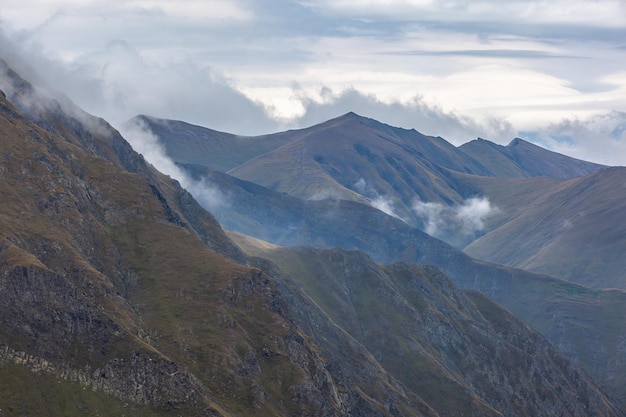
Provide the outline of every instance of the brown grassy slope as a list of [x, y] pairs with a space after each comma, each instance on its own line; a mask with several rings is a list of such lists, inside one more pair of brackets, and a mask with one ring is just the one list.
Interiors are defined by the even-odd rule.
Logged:
[[[331, 374], [316, 344], [302, 334], [289, 317], [287, 307], [274, 282], [257, 269], [241, 266], [206, 246], [241, 256], [211, 216], [199, 209], [173, 181], [139, 164], [134, 172], [120, 169], [125, 165], [92, 154], [116, 153], [106, 148], [107, 136], [99, 137], [99, 150], [79, 148], [83, 138], [65, 138], [58, 135], [68, 119], [57, 119], [54, 113], [42, 115], [52, 125], [60, 123], [51, 133], [27, 121], [3, 98], [0, 107], [1, 158], [0, 249], [2, 323], [0, 327], [1, 363], [6, 366], [23, 365], [27, 370], [53, 375], [38, 387], [28, 382], [17, 388], [53, 392], [48, 381], [71, 381], [97, 390], [96, 399], [120, 400], [153, 413], [203, 414], [209, 408], [217, 415], [342, 415], [359, 411], [368, 414], [392, 415], [386, 407], [392, 404], [406, 415], [425, 415], [413, 406], [418, 399], [414, 395], [406, 396], [396, 382], [379, 369], [371, 370], [366, 381], [357, 372], [347, 377], [340, 363]], [[7, 390], [0, 409], [20, 409], [18, 393]], [[43, 414], [41, 407], [53, 409], [56, 403], [44, 400], [32, 414]], [[76, 391], [68, 388], [66, 401], [77, 402]], [[111, 407], [108, 415], [119, 415], [117, 407]], [[2, 368], [11, 375], [14, 368]]]
[[[123, 262], [121, 250], [112, 238], [116, 231], [145, 221], [156, 229], [167, 228], [167, 218], [162, 205], [145, 179], [116, 169], [107, 160], [86, 156], [77, 146], [69, 145], [25, 122], [4, 102], [2, 112], [14, 117], [2, 124], [2, 197], [2, 235], [3, 241], [2, 264], [6, 279], [3, 284], [3, 307], [6, 326], [2, 328], [3, 342], [12, 348], [53, 362], [58, 367], [81, 369], [86, 366], [100, 368], [116, 360], [124, 360], [143, 351], [161, 357], [160, 353], [141, 339], [144, 332], [141, 322], [142, 311], [128, 295], [146, 277]], [[168, 237], [191, 234], [179, 226], [173, 225]], [[235, 276], [238, 267], [222, 258], [225, 268], [232, 268]], [[129, 400], [123, 391], [119, 396]], [[150, 397], [149, 402], [161, 401]]]

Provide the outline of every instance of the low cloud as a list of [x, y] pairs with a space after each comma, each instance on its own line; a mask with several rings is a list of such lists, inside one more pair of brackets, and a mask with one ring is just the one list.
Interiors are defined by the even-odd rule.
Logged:
[[134, 119], [133, 123], [125, 123], [120, 131], [126, 140], [131, 144], [135, 151], [143, 155], [145, 159], [161, 172], [179, 181], [182, 186], [189, 191], [200, 204], [205, 208], [209, 210], [217, 209], [229, 205], [227, 196], [216, 187], [204, 179], [199, 181], [191, 178], [167, 156], [165, 149], [156, 136], [140, 121]]
[[430, 202], [415, 201], [412, 208], [417, 217], [422, 223], [422, 227], [424, 231], [432, 236], [436, 237], [456, 246], [462, 247], [469, 243], [484, 231], [486, 222], [489, 217], [497, 213], [500, 210], [491, 205], [490, 201], [485, 197], [475, 197], [465, 200], [461, 205], [451, 206], [446, 206], [440, 203]]
[[361, 177], [358, 181], [353, 184], [353, 189], [370, 200], [370, 206], [379, 210], [390, 216], [406, 222], [397, 212], [394, 202], [391, 198], [381, 195], [374, 189], [368, 186], [367, 181]]
[[371, 201], [371, 206], [391, 216], [399, 219], [405, 221], [395, 213], [395, 209], [392, 200], [386, 197], [382, 196], [378, 196]]

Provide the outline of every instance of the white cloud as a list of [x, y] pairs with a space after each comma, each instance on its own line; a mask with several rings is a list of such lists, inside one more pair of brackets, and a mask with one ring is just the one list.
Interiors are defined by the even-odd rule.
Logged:
[[494, 0], [454, 0], [450, 1], [412, 0], [307, 0], [304, 4], [321, 11], [331, 12], [354, 16], [384, 17], [401, 20], [413, 20], [428, 21], [434, 19], [444, 21], [491, 21], [520, 23], [525, 22], [557, 24], [582, 24], [621, 27], [626, 26], [624, 19], [624, 3], [619, 0], [574, 1], [560, 0], [513, 0], [505, 2]]
[[133, 0], [124, 2], [124, 8], [131, 10], [142, 10], [162, 13], [168, 16], [198, 19], [198, 18], [216, 20], [247, 20], [253, 18], [253, 14], [237, 2], [233, 0], [179, 0], [175, 1], [167, 0]]
[[371, 201], [371, 206], [385, 213], [386, 214], [401, 220], [404, 220], [396, 214], [394, 206], [393, 201], [387, 197], [383, 196], [378, 196]]
[[557, 123], [552, 123], [537, 131], [528, 133], [529, 139], [551, 150], [578, 158], [608, 165], [626, 166], [626, 112], [612, 111], [614, 112], [600, 113], [582, 118], [566, 118]]
[[183, 188], [187, 189], [201, 205], [209, 210], [218, 208], [229, 205], [227, 196], [221, 192], [218, 188], [204, 179], [200, 181], [192, 179], [167, 156], [164, 146], [160, 142], [142, 123], [135, 121], [132, 123], [125, 123], [121, 128], [121, 132], [126, 140], [130, 143], [135, 151], [143, 155], [145, 159], [161, 172], [179, 181]]
[[446, 206], [440, 203], [415, 201], [412, 208], [416, 215], [423, 222], [423, 230], [430, 235], [441, 239], [458, 247], [462, 247], [471, 241], [484, 230], [485, 224], [489, 217], [497, 213], [499, 209], [492, 206], [487, 197], [476, 197], [465, 200], [461, 205], [451, 206]]

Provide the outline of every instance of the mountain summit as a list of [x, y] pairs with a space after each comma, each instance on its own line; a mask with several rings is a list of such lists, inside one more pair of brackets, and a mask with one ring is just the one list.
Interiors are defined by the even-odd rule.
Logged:
[[515, 138], [506, 146], [498, 145], [483, 139], [478, 139], [467, 143], [461, 146], [461, 150], [479, 161], [488, 168], [493, 176], [508, 178], [526, 178], [543, 176], [558, 179], [566, 179], [586, 175], [604, 167], [601, 165], [576, 159], [550, 151], [519, 138]]

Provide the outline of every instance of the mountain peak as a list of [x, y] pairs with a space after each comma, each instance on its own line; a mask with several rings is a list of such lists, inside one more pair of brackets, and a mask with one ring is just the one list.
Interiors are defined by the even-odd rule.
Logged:
[[372, 120], [372, 119], [362, 116], [352, 111], [349, 112], [344, 114], [333, 119], [330, 120], [332, 121], [365, 121]]
[[515, 138], [506, 146], [511, 148], [521, 146], [536, 148], [539, 148], [544, 149], [539, 146], [523, 139], [519, 138]]

